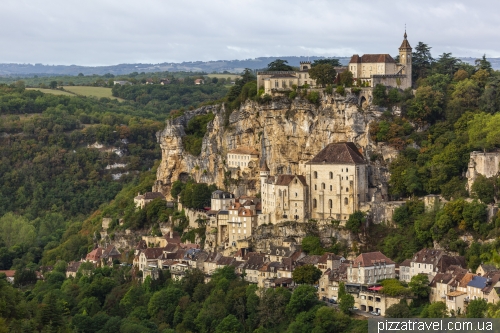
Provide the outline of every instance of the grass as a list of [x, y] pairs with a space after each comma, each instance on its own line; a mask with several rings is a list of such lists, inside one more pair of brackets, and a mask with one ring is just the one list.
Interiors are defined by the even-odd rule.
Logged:
[[77, 95], [87, 96], [89, 97], [91, 96], [99, 98], [106, 97], [106, 98], [115, 99], [122, 101], [124, 100], [119, 98], [112, 96], [112, 89], [110, 88], [99, 87], [83, 86], [65, 86], [64, 88], [65, 90]]
[[52, 94], [56, 95], [77, 96], [83, 96], [100, 98], [104, 97], [121, 101], [123, 101], [123, 99], [112, 96], [112, 89], [110, 88], [99, 87], [83, 86], [64, 86], [64, 91], [59, 90], [55, 89], [29, 88], [25, 89], [32, 90], [38, 90], [44, 93]]
[[75, 96], [73, 93], [68, 92], [59, 90], [51, 89], [33, 88], [25, 88], [28, 90], [38, 90], [44, 93], [58, 95]]
[[238, 78], [241, 78], [241, 75], [235, 74], [207, 74], [206, 76], [211, 78], [215, 77], [219, 79], [223, 78], [228, 79], [226, 78], [231, 78], [233, 81]]

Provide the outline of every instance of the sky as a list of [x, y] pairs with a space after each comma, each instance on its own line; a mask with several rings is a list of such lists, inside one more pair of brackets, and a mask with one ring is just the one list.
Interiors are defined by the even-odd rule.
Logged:
[[152, 63], [246, 59], [264, 56], [349, 56], [353, 54], [384, 53], [396, 55], [403, 38], [405, 25], [411, 47], [421, 41], [432, 47], [431, 51], [434, 58], [446, 51], [457, 57], [500, 57], [500, 2], [480, 0], [470, 1], [425, 0], [409, 1], [345, 0], [341, 1], [303, 0], [140, 0], [1, 0], [0, 9], [0, 63], [31, 63], [98, 66], [125, 63]]

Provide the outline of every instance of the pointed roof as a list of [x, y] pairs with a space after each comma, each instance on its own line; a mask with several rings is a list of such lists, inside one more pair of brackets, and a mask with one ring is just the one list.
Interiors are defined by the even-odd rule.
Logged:
[[404, 39], [399, 49], [401, 50], [402, 49], [410, 49], [411, 51], [411, 47], [407, 39], [407, 36], [406, 31], [405, 29]]
[[367, 164], [363, 156], [359, 151], [353, 142], [342, 142], [338, 143], [330, 143], [324, 148], [310, 161], [305, 164], [321, 164], [325, 163], [330, 164]]
[[264, 157], [261, 161], [260, 166], [260, 171], [264, 171], [269, 172], [270, 170]]

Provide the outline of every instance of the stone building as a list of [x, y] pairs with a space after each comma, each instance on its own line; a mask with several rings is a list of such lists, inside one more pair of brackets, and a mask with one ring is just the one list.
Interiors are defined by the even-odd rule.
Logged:
[[405, 89], [412, 86], [412, 49], [407, 39], [407, 35], [405, 30], [404, 39], [399, 49], [399, 64], [388, 54], [367, 54], [360, 56], [356, 54], [351, 57], [347, 69], [353, 73], [353, 78], [357, 81], [361, 81], [364, 83], [368, 83], [370, 87], [374, 87], [378, 84]]
[[361, 253], [350, 265], [347, 271], [347, 279], [349, 283], [362, 284], [373, 284], [380, 280], [395, 278], [395, 263], [390, 259], [380, 252]]
[[472, 190], [472, 186], [478, 175], [482, 175], [488, 178], [498, 175], [500, 170], [499, 166], [500, 160], [500, 151], [492, 152], [487, 152], [473, 151], [470, 155], [470, 160], [468, 165], [468, 169], [466, 174], [467, 180], [467, 189], [469, 192]]
[[160, 198], [161, 200], [165, 200], [165, 196], [162, 193], [158, 192], [147, 192], [143, 194], [138, 193], [138, 195], [134, 198], [134, 202], [136, 206], [136, 208], [143, 208], [149, 203], [155, 199]]
[[329, 219], [333, 219], [341, 221], [346, 221], [349, 217], [349, 215], [360, 209], [362, 203], [369, 201], [368, 194], [368, 172], [367, 163], [357, 147], [351, 142], [342, 142], [338, 143], [331, 143], [318, 153], [311, 161], [306, 163], [308, 183], [309, 183], [309, 193], [308, 197], [310, 210], [310, 218], [322, 220]]
[[228, 167], [233, 168], [238, 168], [238, 167], [242, 169], [257, 166], [259, 154], [254, 148], [248, 147], [240, 147], [235, 149], [230, 150], [227, 154], [227, 163]]
[[301, 175], [292, 175], [286, 174], [282, 175], [270, 176], [270, 172], [264, 159], [260, 170], [261, 188], [261, 195], [262, 215], [259, 223], [275, 223], [281, 220], [292, 220], [303, 221], [307, 218], [308, 206], [307, 193], [308, 188], [305, 177]]
[[258, 89], [264, 88], [265, 94], [270, 94], [274, 91], [291, 91], [293, 85], [299, 86], [308, 85], [312, 87], [316, 86], [316, 81], [310, 78], [308, 72], [311, 67], [311, 62], [307, 61], [300, 62], [300, 71], [262, 71], [257, 73], [257, 85]]
[[223, 210], [227, 210], [233, 203], [235, 199], [235, 198], [234, 194], [228, 192], [220, 191], [222, 190], [217, 190], [213, 192], [212, 191], [211, 202], [211, 210], [216, 211]]
[[[236, 241], [242, 239], [246, 238], [252, 235], [253, 228], [257, 228], [257, 215], [254, 201], [248, 200], [241, 202], [237, 199], [229, 209], [228, 208], [227, 232], [229, 240], [232, 246], [236, 246]], [[223, 230], [220, 230], [221, 235]]]

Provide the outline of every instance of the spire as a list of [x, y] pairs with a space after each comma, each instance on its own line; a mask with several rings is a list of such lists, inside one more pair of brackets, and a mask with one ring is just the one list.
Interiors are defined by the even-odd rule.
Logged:
[[264, 157], [261, 161], [260, 166], [260, 171], [264, 171], [268, 172], [271, 170], [268, 167], [267, 163], [265, 158]]
[[406, 51], [410, 51], [411, 53], [411, 47], [407, 39], [406, 26], [405, 27], [404, 39], [399, 49], [400, 51], [404, 50]]

